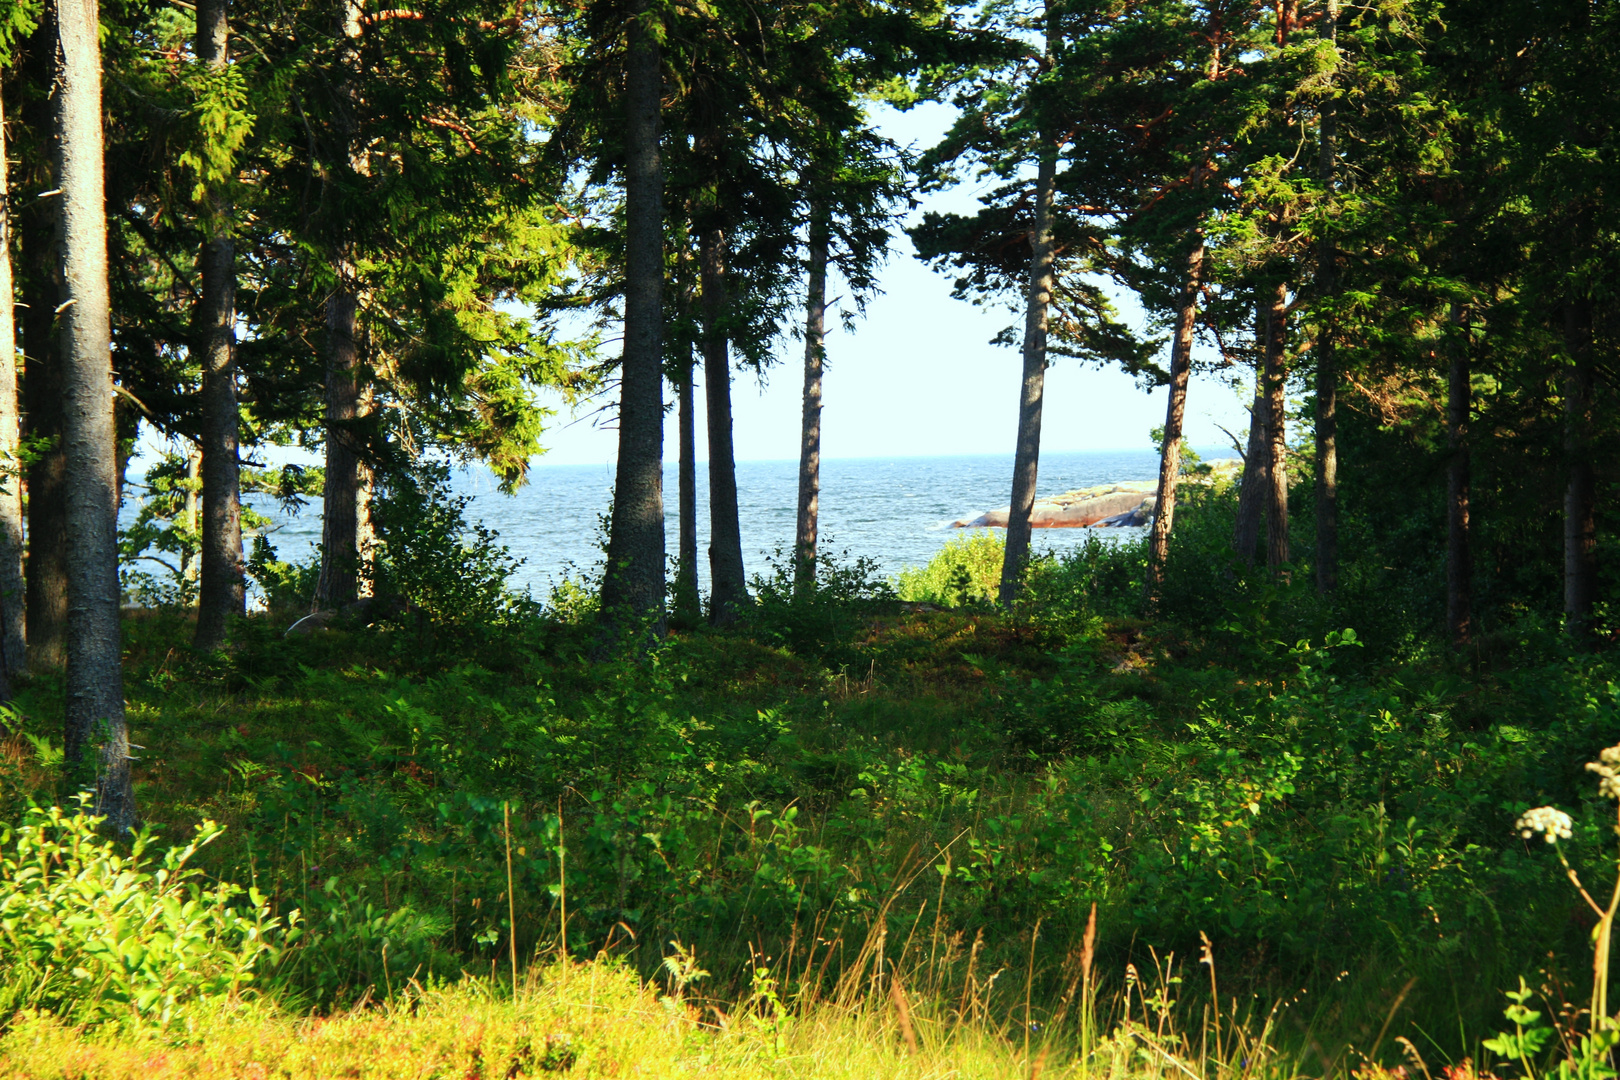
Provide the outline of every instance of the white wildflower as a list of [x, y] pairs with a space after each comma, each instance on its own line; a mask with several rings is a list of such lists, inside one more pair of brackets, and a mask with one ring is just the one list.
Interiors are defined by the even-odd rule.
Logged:
[[1523, 838], [1528, 839], [1537, 833], [1542, 833], [1547, 843], [1553, 843], [1560, 839], [1569, 839], [1572, 835], [1572, 820], [1569, 815], [1553, 807], [1540, 807], [1528, 811], [1519, 818], [1515, 826]]
[[1620, 745], [1604, 748], [1600, 753], [1600, 761], [1588, 763], [1585, 769], [1600, 776], [1599, 789], [1600, 796], [1620, 799]]

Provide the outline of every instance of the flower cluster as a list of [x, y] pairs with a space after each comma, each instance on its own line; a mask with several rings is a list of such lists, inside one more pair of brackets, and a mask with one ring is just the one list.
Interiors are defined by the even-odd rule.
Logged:
[[1591, 762], [1586, 765], [1586, 770], [1600, 775], [1599, 791], [1601, 796], [1620, 799], [1620, 744], [1602, 750], [1600, 754], [1600, 762]]
[[1515, 826], [1523, 838], [1528, 839], [1537, 833], [1542, 833], [1547, 843], [1554, 843], [1560, 839], [1569, 839], [1572, 835], [1572, 819], [1568, 814], [1553, 807], [1539, 807], [1528, 811], [1519, 818]]

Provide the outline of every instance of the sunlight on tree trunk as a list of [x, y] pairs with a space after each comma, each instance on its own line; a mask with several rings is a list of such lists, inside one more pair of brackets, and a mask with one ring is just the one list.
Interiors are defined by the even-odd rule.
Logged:
[[704, 231], [700, 247], [700, 267], [705, 324], [703, 345], [709, 456], [710, 516], [711, 623], [724, 626], [733, 622], [752, 604], [747, 591], [740, 533], [739, 510], [735, 470], [727, 321], [729, 306], [726, 277], [726, 238], [723, 229], [711, 228]]
[[1034, 223], [1029, 236], [1031, 254], [1019, 410], [1012, 491], [1004, 557], [999, 590], [999, 602], [1010, 610], [1017, 598], [1020, 575], [1028, 558], [1031, 538], [1031, 515], [1036, 493], [1047, 351], [1048, 312], [1053, 286], [1052, 206], [1057, 154], [1044, 141], [1036, 178]]
[[62, 214], [64, 450], [67, 492], [69, 621], [65, 697], [65, 773], [71, 785], [94, 788], [97, 809], [117, 831], [130, 830], [136, 819], [126, 734], [120, 648], [120, 603], [114, 470], [115, 446], [106, 231], [99, 20], [95, 0], [59, 0], [56, 4], [60, 65], [57, 95], [57, 152]]
[[[195, 646], [207, 652], [225, 644], [228, 620], [245, 614], [245, 583], [242, 545], [238, 446], [240, 422], [236, 396], [235, 339], [235, 243], [232, 231], [232, 209], [222, 194], [205, 195], [204, 216], [211, 220], [212, 234], [204, 240], [199, 258], [201, 292], [195, 309], [193, 333], [202, 371], [201, 404], [202, 501], [200, 580]], [[228, 0], [198, 0], [196, 50], [198, 61], [218, 71], [228, 64]]]
[[1592, 634], [1592, 618], [1596, 595], [1596, 549], [1595, 526], [1596, 480], [1592, 457], [1595, 375], [1593, 356], [1592, 303], [1587, 297], [1571, 297], [1565, 303], [1565, 346], [1567, 354], [1564, 381], [1566, 491], [1564, 505], [1564, 604], [1566, 632], [1579, 641], [1586, 642]]
[[1205, 248], [1201, 238], [1188, 257], [1186, 275], [1171, 352], [1169, 396], [1161, 453], [1161, 461], [1149, 547], [1148, 598], [1150, 605], [1156, 602], [1163, 584], [1174, 515], [1182, 449], [1183, 431], [1195, 327]]
[[813, 589], [816, 579], [820, 477], [822, 388], [825, 354], [826, 278], [831, 238], [826, 208], [817, 202], [810, 210], [805, 340], [795, 558], [795, 592]]
[[1288, 292], [1286, 283], [1279, 283], [1275, 288], [1268, 317], [1267, 344], [1265, 361], [1266, 407], [1266, 430], [1269, 446], [1267, 501], [1267, 564], [1274, 572], [1290, 561], [1286, 430], [1287, 344]]
[[19, 454], [20, 444], [20, 410], [14, 280], [11, 261], [11, 205], [3, 112], [0, 115], [0, 471], [0, 565], [0, 658], [5, 674], [20, 673], [26, 665], [24, 603], [23, 552], [24, 548], [22, 482]]
[[665, 627], [666, 541], [664, 527], [663, 464], [663, 331], [664, 217], [663, 166], [659, 146], [664, 65], [652, 6], [647, 0], [636, 0], [629, 15], [626, 78], [626, 274], [618, 456], [602, 600], [604, 631], [610, 631], [622, 619], [650, 619], [652, 636], [662, 637]]

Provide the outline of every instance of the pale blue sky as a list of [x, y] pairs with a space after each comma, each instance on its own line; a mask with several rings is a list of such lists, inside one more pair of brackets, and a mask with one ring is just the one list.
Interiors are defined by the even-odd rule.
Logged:
[[[1017, 349], [988, 344], [1002, 328], [1021, 319], [1014, 311], [980, 309], [950, 296], [950, 280], [915, 259], [908, 239], [901, 235], [880, 278], [884, 293], [869, 303], [867, 317], [848, 331], [835, 324], [827, 343], [829, 369], [824, 381], [823, 455], [830, 458], [1012, 453], [1021, 363]], [[1047, 373], [1042, 449], [1056, 451], [1150, 447], [1149, 430], [1165, 421], [1166, 391], [1144, 392], [1124, 373], [1060, 359]], [[780, 348], [784, 361], [771, 370], [763, 388], [748, 374], [734, 380], [734, 437], [738, 460], [778, 460], [798, 457], [802, 345], [789, 339]], [[1248, 422], [1239, 395], [1217, 377], [1195, 377], [1190, 390], [1186, 432], [1193, 445], [1212, 446], [1228, 442], [1216, 424], [1238, 431]], [[610, 463], [616, 458], [616, 432], [563, 413], [544, 441], [549, 450], [536, 464]], [[898, 142], [927, 147], [948, 125], [952, 110], [936, 103], [904, 113], [881, 109], [881, 129]], [[925, 200], [924, 209], [971, 209], [979, 189], [969, 185]], [[666, 458], [676, 458], [674, 415], [666, 432]], [[1121, 312], [1141, 314], [1129, 298], [1121, 298]], [[701, 433], [702, 392], [697, 393]]]

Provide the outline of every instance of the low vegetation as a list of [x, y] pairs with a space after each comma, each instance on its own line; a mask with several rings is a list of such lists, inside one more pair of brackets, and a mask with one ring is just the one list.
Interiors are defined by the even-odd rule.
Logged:
[[[1096, 544], [1031, 566], [1025, 606], [1009, 617], [954, 584], [991, 555], [985, 539], [948, 547], [931, 567], [892, 586], [861, 565], [823, 566], [823, 587], [794, 596], [781, 582], [758, 581], [755, 614], [739, 629], [682, 631], [652, 654], [603, 659], [590, 615], [506, 595], [496, 587], [510, 568], [492, 534], [464, 531], [458, 504], [430, 488], [384, 507], [387, 576], [427, 599], [420, 607], [382, 597], [363, 614], [290, 635], [288, 614], [250, 617], [230, 653], [192, 653], [183, 611], [132, 612], [124, 628], [137, 789], [148, 829], [130, 847], [48, 802], [60, 780], [57, 684], [38, 679], [20, 693], [4, 747], [4, 1051], [17, 1075], [116, 1076], [227, 1067], [242, 1075], [420, 1075], [530, 1075], [563, 1045], [585, 1075], [940, 1075], [1024, 1076], [1041, 1068], [1233, 1075], [1335, 1075], [1419, 1056], [1431, 1067], [1515, 1069], [1576, 1053], [1595, 915], [1572, 896], [1563, 864], [1606, 901], [1610, 807], [1580, 765], [1620, 738], [1614, 664], [1527, 620], [1502, 651], [1432, 651], [1398, 607], [1355, 626], [1311, 591], [1214, 558], [1231, 515], [1222, 491], [1197, 497], [1182, 525], [1179, 563], [1153, 617], [1142, 607], [1143, 549], [1135, 540]], [[1557, 848], [1514, 829], [1522, 814], [1548, 806]], [[1512, 1039], [1501, 1033], [1501, 994], [1530, 979]]]

